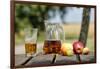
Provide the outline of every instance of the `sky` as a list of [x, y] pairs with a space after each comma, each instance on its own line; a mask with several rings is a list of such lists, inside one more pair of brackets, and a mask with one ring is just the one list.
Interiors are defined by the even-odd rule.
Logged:
[[[81, 23], [82, 19], [83, 8], [77, 8], [73, 7], [73, 9], [68, 10], [68, 13], [66, 14], [65, 15], [64, 21], [67, 23]], [[52, 22], [57, 23], [61, 23], [62, 22], [60, 17], [59, 12], [56, 11], [56, 14], [54, 18], [49, 19], [49, 22], [51, 22], [54, 23]], [[91, 8], [90, 18], [90, 22], [93, 22], [94, 20], [94, 8]]]

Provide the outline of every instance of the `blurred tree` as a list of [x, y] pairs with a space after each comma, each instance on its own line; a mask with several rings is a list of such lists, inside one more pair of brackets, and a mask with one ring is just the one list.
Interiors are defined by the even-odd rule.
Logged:
[[[15, 8], [16, 6], [15, 11], [15, 32], [19, 32], [21, 28], [22, 29], [23, 29], [28, 26], [29, 27], [39, 28], [39, 30], [43, 31], [45, 27], [44, 26], [45, 21], [44, 23], [44, 21], [49, 19], [50, 18], [54, 17], [56, 13], [55, 13], [58, 7], [59, 10], [58, 10], [61, 16], [62, 21], [63, 19], [63, 17], [66, 12], [66, 7], [62, 7], [64, 6], [60, 7], [56, 6], [44, 5], [38, 5], [24, 4], [16, 4]], [[49, 12], [52, 12], [53, 14], [53, 16], [50, 15]]]

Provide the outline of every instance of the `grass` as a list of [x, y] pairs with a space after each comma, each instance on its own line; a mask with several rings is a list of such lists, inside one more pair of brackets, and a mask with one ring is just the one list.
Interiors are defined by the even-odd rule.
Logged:
[[[66, 40], [68, 37], [69, 39], [72, 38], [78, 38], [80, 34], [81, 26], [81, 24], [66, 24], [62, 27], [64, 28], [65, 36]], [[88, 36], [89, 38], [93, 38], [94, 34], [94, 24], [91, 23], [89, 27]]]

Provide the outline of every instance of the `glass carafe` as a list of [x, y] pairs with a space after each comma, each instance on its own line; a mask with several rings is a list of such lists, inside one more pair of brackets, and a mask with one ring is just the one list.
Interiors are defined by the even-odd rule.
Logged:
[[58, 53], [60, 53], [61, 45], [62, 41], [63, 43], [64, 38], [64, 34], [63, 27], [61, 23], [45, 23], [45, 37], [46, 37], [44, 42], [44, 46], [43, 49], [45, 54], [56, 53], [60, 54]]

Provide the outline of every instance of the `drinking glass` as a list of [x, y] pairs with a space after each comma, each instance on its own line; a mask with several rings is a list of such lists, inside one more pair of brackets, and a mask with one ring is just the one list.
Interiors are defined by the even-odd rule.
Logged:
[[35, 56], [36, 55], [37, 47], [37, 35], [38, 29], [36, 28], [26, 28], [25, 31], [25, 52], [26, 56]]

